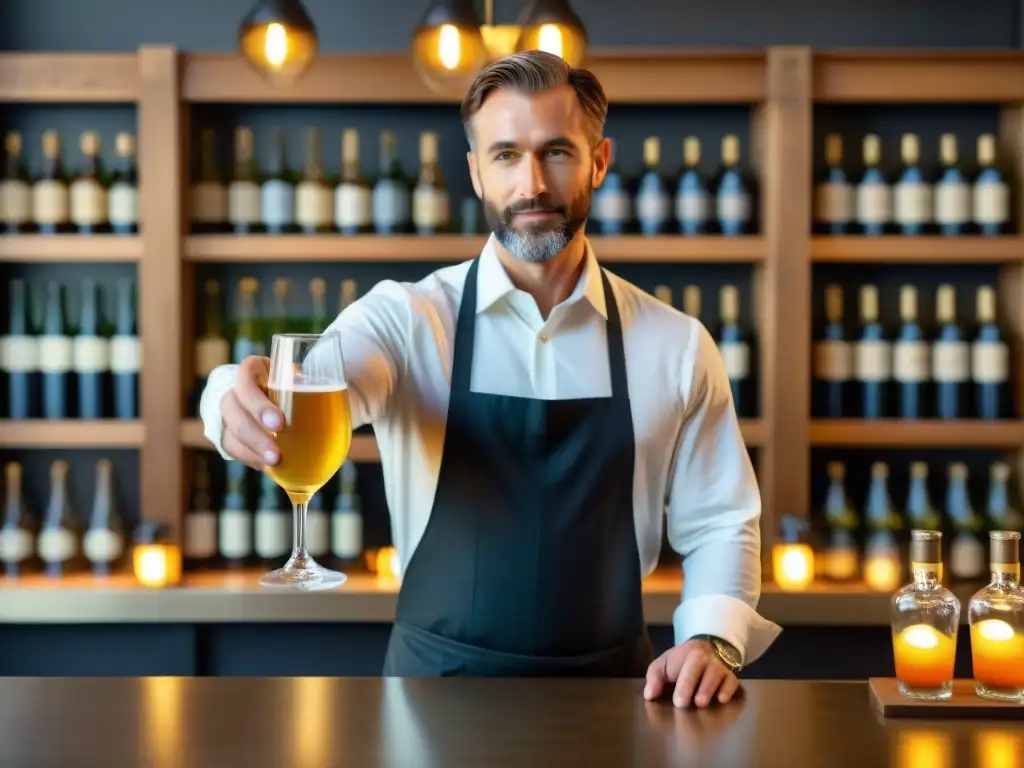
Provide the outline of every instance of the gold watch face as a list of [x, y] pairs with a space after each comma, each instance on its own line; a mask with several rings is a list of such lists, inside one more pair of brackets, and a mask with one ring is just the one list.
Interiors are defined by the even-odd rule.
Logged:
[[718, 638], [712, 638], [712, 643], [717, 652], [722, 656], [724, 661], [730, 666], [737, 669], [741, 664], [741, 660], [738, 651], [734, 647]]

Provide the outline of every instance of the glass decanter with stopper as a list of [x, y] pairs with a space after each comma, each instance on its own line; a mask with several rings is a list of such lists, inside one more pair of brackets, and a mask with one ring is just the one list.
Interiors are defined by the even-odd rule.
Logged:
[[1020, 561], [1019, 546], [1021, 534], [1014, 531], [993, 531], [989, 534], [991, 583], [974, 594], [968, 604], [968, 619], [970, 626], [972, 662], [976, 693], [983, 698], [999, 701], [1024, 701], [1024, 591], [1020, 586]]
[[961, 606], [956, 596], [941, 584], [939, 578], [942, 560], [941, 532], [928, 530], [911, 530], [910, 557], [913, 581], [898, 590], [891, 599], [891, 622], [897, 682], [900, 693], [911, 698], [933, 700], [948, 699], [952, 695], [956, 646]]

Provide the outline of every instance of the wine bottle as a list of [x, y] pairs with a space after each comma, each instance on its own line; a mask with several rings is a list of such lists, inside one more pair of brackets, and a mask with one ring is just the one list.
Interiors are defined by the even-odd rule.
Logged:
[[273, 281], [272, 290], [272, 304], [270, 316], [265, 324], [266, 332], [263, 345], [265, 349], [271, 349], [273, 336], [288, 333], [292, 330], [289, 306], [289, 299], [291, 295], [291, 281], [286, 278], [278, 278]]
[[35, 524], [24, 498], [22, 486], [23, 468], [19, 462], [7, 462], [4, 469], [5, 481], [5, 500], [2, 520], [0, 520], [0, 557], [6, 577], [15, 577], [19, 575], [35, 553]]
[[56, 460], [50, 465], [51, 488], [47, 507], [37, 542], [37, 550], [48, 575], [56, 577], [76, 569], [81, 558], [79, 543], [79, 530], [74, 518], [69, 493], [68, 483], [69, 465], [65, 460]]
[[828, 418], [841, 418], [847, 414], [847, 392], [853, 369], [853, 347], [845, 338], [843, 299], [843, 294], [841, 285], [832, 284], [825, 287], [825, 309], [826, 323], [821, 337], [815, 346], [814, 365], [819, 393], [817, 400], [823, 404], [823, 415]]
[[956, 532], [950, 546], [950, 572], [954, 579], [969, 580], [981, 578], [985, 574], [986, 560], [985, 546], [980, 536], [984, 521], [975, 511], [970, 499], [969, 491], [967, 486], [968, 472], [966, 465], [961, 462], [951, 462], [947, 470], [946, 512]]
[[936, 301], [936, 318], [939, 324], [938, 337], [933, 344], [932, 359], [932, 377], [935, 382], [936, 414], [940, 419], [955, 419], [960, 416], [965, 387], [970, 378], [971, 351], [956, 320], [956, 305], [955, 288], [951, 285], [945, 284], [938, 287]]
[[332, 553], [341, 567], [349, 566], [358, 561], [363, 551], [363, 522], [360, 499], [357, 490], [357, 471], [353, 462], [346, 460], [340, 470], [340, 483], [332, 518]]
[[673, 300], [671, 288], [665, 285], [657, 285], [654, 290], [654, 296], [660, 301], [668, 306], [673, 306]]
[[750, 231], [752, 219], [751, 188], [740, 166], [740, 145], [738, 137], [730, 134], [723, 137], [721, 146], [722, 166], [717, 176], [716, 191], [716, 212], [720, 230], [723, 235], [730, 236], [745, 234]]
[[309, 127], [306, 132], [305, 161], [302, 176], [295, 190], [295, 212], [296, 220], [301, 231], [307, 234], [325, 233], [332, 231], [333, 215], [333, 189], [325, 182], [322, 161], [322, 148], [320, 131], [314, 127]]
[[307, 507], [306, 522], [306, 549], [309, 555], [319, 561], [330, 553], [331, 538], [330, 533], [330, 518], [325, 509], [323, 492], [318, 492], [312, 496]]
[[268, 164], [267, 175], [261, 186], [261, 208], [264, 227], [269, 234], [281, 234], [293, 231], [295, 224], [295, 186], [291, 180], [288, 168], [285, 132], [279, 128], [273, 132]]
[[211, 493], [211, 481], [208, 456], [204, 454], [196, 454], [194, 461], [194, 476], [191, 503], [183, 522], [183, 557], [185, 567], [191, 570], [209, 566], [217, 553], [217, 516], [213, 509]]
[[886, 415], [886, 408], [888, 384], [892, 375], [892, 350], [879, 321], [878, 287], [871, 285], [865, 285], [860, 288], [859, 305], [861, 324], [861, 334], [854, 350], [854, 373], [856, 381], [860, 382], [861, 396], [861, 416], [867, 419], [880, 419]]
[[903, 167], [894, 188], [893, 205], [893, 216], [899, 232], [904, 235], [922, 235], [932, 218], [933, 206], [933, 190], [927, 182], [923, 171], [919, 165], [919, 142], [916, 134], [906, 133], [901, 137], [901, 158]]
[[115, 323], [114, 334], [110, 341], [110, 365], [112, 374], [114, 395], [114, 418], [125, 420], [139, 417], [138, 392], [138, 378], [141, 371], [143, 351], [141, 341], [137, 333], [136, 312], [136, 282], [134, 278], [122, 278], [117, 281], [116, 291]]
[[339, 315], [349, 306], [355, 302], [358, 298], [357, 282], [353, 279], [343, 279], [340, 286]]
[[359, 134], [356, 129], [346, 128], [342, 135], [342, 165], [339, 183], [335, 191], [334, 203], [335, 207], [335, 225], [343, 235], [354, 235], [370, 231], [372, 227], [372, 195], [370, 187], [363, 175], [360, 159]]
[[619, 171], [616, 161], [616, 141], [610, 138], [610, 155], [608, 169], [600, 187], [594, 191], [591, 217], [599, 234], [608, 236], [613, 235], [620, 235], [626, 232], [632, 218], [632, 204], [623, 174]]
[[984, 134], [978, 137], [977, 148], [977, 161], [980, 168], [973, 187], [973, 212], [972, 219], [980, 234], [987, 236], [996, 236], [1007, 233], [1009, 226], [1010, 197], [1008, 185], [997, 165], [995, 137], [991, 134]]
[[420, 137], [420, 167], [419, 176], [413, 194], [413, 206], [412, 211], [413, 223], [419, 236], [428, 236], [448, 231], [451, 226], [451, 210], [450, 199], [438, 161], [438, 135], [431, 131], [423, 131]]
[[236, 293], [237, 306], [236, 313], [236, 334], [233, 346], [233, 363], [240, 363], [249, 355], [265, 355], [262, 336], [259, 330], [259, 322], [257, 316], [256, 304], [259, 287], [259, 283], [256, 278], [246, 277], [240, 279]]
[[227, 462], [227, 490], [218, 519], [218, 544], [221, 557], [232, 567], [243, 567], [253, 554], [253, 516], [246, 505], [245, 490], [247, 470], [245, 465], [233, 460]]
[[3, 224], [3, 233], [13, 235], [26, 232], [30, 229], [32, 201], [30, 178], [22, 154], [22, 135], [14, 130], [5, 135], [4, 146], [6, 155], [3, 176], [0, 180], [0, 220]]
[[39, 365], [42, 372], [43, 394], [43, 417], [49, 419], [63, 419], [69, 417], [69, 404], [70, 374], [74, 364], [74, 347], [73, 340], [67, 321], [65, 294], [64, 286], [54, 280], [47, 283], [47, 292], [42, 336], [39, 339]]
[[996, 292], [991, 286], [980, 286], [977, 291], [976, 306], [978, 333], [971, 347], [971, 375], [975, 385], [977, 416], [983, 419], [997, 419], [1002, 417], [1007, 409], [1005, 401], [1008, 391], [1009, 369], [1009, 350], [1006, 341], [1002, 339], [996, 318]]
[[909, 469], [910, 477], [906, 506], [906, 513], [911, 528], [926, 530], [942, 530], [941, 516], [932, 503], [928, 487], [928, 477], [929, 473], [927, 463], [920, 461], [911, 462]]
[[138, 233], [139, 212], [138, 201], [138, 175], [135, 154], [135, 138], [131, 133], [122, 132], [117, 134], [115, 139], [116, 165], [108, 192], [109, 219], [114, 234], [127, 235]]
[[225, 336], [224, 322], [222, 308], [220, 282], [216, 279], [211, 278], [204, 281], [203, 316], [203, 333], [196, 341], [194, 349], [196, 378], [194, 384], [194, 410], [198, 410], [198, 402], [210, 374], [217, 366], [231, 362], [231, 348]]
[[678, 177], [675, 201], [675, 212], [680, 234], [687, 236], [695, 236], [705, 234], [708, 230], [710, 215], [710, 197], [706, 180], [700, 172], [701, 146], [699, 138], [692, 136], [684, 138], [683, 149], [683, 166]]
[[842, 136], [838, 134], [829, 134], [825, 140], [825, 159], [826, 167], [815, 190], [815, 231], [821, 234], [834, 235], [846, 234], [851, 230], [855, 215], [854, 194], [853, 188], [842, 166], [843, 144]]
[[702, 311], [702, 296], [700, 287], [696, 285], [686, 285], [683, 291], [683, 312], [693, 318], [699, 320], [701, 319]]
[[888, 489], [889, 466], [882, 462], [874, 462], [871, 467], [871, 476], [865, 510], [865, 520], [870, 531], [865, 549], [865, 579], [873, 589], [888, 591], [897, 588], [902, 572], [900, 546], [895, 533], [903, 528], [903, 522], [892, 503]]
[[965, 234], [971, 215], [971, 189], [958, 164], [959, 160], [956, 136], [950, 133], [944, 133], [940, 139], [940, 159], [943, 167], [934, 191], [934, 217], [941, 234], [948, 236], [957, 236]]
[[275, 564], [290, 553], [291, 542], [291, 512], [283, 507], [280, 501], [279, 487], [274, 479], [268, 474], [262, 473], [260, 477], [260, 494], [255, 515], [255, 550], [257, 555], [268, 564]]
[[923, 397], [925, 384], [928, 380], [931, 368], [931, 353], [918, 321], [918, 296], [916, 287], [905, 285], [901, 287], [899, 307], [901, 323], [898, 335], [893, 347], [893, 375], [898, 392], [898, 412], [900, 417], [906, 419], [917, 419], [923, 416]]
[[81, 134], [80, 143], [82, 159], [78, 173], [71, 183], [69, 188], [70, 218], [79, 234], [91, 234], [102, 230], [108, 222], [108, 209], [107, 191], [102, 182], [103, 173], [99, 156], [100, 146], [100, 138], [96, 132], [88, 131]]
[[233, 174], [226, 193], [227, 207], [227, 219], [235, 234], [243, 235], [253, 233], [259, 228], [262, 218], [262, 208], [261, 191], [258, 181], [258, 173], [254, 156], [254, 140], [252, 130], [244, 126], [235, 129], [234, 164]]
[[193, 185], [191, 191], [191, 221], [194, 231], [201, 233], [212, 233], [222, 231], [228, 219], [228, 193], [221, 177], [217, 162], [215, 133], [209, 129], [203, 129], [200, 135], [200, 145], [198, 179]]
[[330, 324], [331, 318], [327, 316], [326, 301], [326, 283], [324, 279], [318, 277], [311, 280], [309, 284], [309, 289], [312, 309], [307, 332], [317, 334], [323, 333]]
[[73, 338], [73, 366], [78, 394], [78, 418], [98, 420], [104, 416], [107, 374], [110, 370], [110, 353], [109, 332], [103, 317], [103, 297], [100, 285], [95, 280], [88, 278], [82, 282], [82, 299], [78, 332]]
[[112, 479], [113, 465], [109, 459], [100, 459], [96, 466], [96, 485], [92, 512], [88, 528], [83, 539], [83, 549], [95, 575], [106, 575], [117, 569], [125, 550], [123, 524], [114, 507], [114, 495]]
[[28, 287], [24, 280], [12, 279], [9, 284], [9, 307], [10, 317], [7, 334], [0, 340], [0, 358], [8, 387], [8, 419], [26, 419], [34, 417], [38, 411], [37, 399], [39, 360], [39, 339], [35, 334], [32, 320]]
[[864, 168], [856, 189], [856, 218], [858, 230], [864, 235], [876, 236], [885, 234], [892, 220], [892, 189], [881, 166], [881, 145], [879, 137], [874, 134], [868, 134], [863, 138], [862, 149]]
[[42, 134], [42, 164], [41, 173], [34, 183], [32, 190], [32, 208], [37, 230], [41, 234], [54, 234], [67, 231], [69, 224], [69, 191], [61, 159], [61, 143], [60, 134], [52, 129]]
[[829, 478], [829, 483], [825, 503], [826, 522], [829, 530], [829, 541], [825, 553], [823, 571], [826, 578], [835, 581], [848, 581], [857, 575], [860, 563], [855, 536], [855, 532], [859, 524], [859, 517], [851, 504], [845, 491], [845, 465], [841, 462], [833, 461], [828, 463], [826, 470]]
[[746, 386], [750, 373], [749, 344], [744, 340], [739, 321], [739, 294], [736, 286], [726, 285], [721, 288], [719, 306], [721, 327], [718, 344], [721, 352], [727, 374], [731, 384], [734, 405], [738, 413], [743, 414], [748, 410]]
[[394, 235], [408, 231], [411, 215], [411, 200], [408, 182], [402, 170], [398, 152], [398, 142], [396, 132], [389, 130], [383, 130], [380, 136], [379, 159], [379, 176], [372, 191], [372, 212], [374, 231], [379, 235]]
[[661, 173], [660, 166], [660, 139], [656, 137], [647, 137], [643, 145], [645, 172], [640, 180], [636, 196], [636, 209], [639, 228], [642, 235], [652, 236], [664, 233], [669, 219], [671, 203], [666, 182]]
[[986, 506], [986, 517], [989, 527], [997, 530], [1022, 532], [1024, 528], [1024, 510], [1019, 509], [1010, 501], [1010, 467], [1006, 462], [993, 462], [990, 468], [989, 488]]

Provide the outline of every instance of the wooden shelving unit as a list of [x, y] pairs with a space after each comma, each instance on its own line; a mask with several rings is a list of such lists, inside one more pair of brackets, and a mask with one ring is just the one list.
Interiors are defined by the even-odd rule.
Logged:
[[811, 422], [810, 435], [811, 445], [817, 447], [933, 448], [958, 448], [1018, 450], [1024, 445], [1024, 421], [1018, 420], [991, 422], [972, 420], [946, 421], [885, 419], [881, 420], [815, 420]]
[[139, 448], [145, 443], [145, 422], [140, 421], [106, 420], [0, 420], [0, 446], [7, 448], [67, 448], [72, 449], [91, 448]]
[[0, 261], [18, 262], [136, 262], [142, 259], [144, 251], [142, 239], [137, 236], [124, 236], [102, 235], [87, 236], [67, 235], [47, 236], [25, 235], [25, 236], [0, 236]]
[[813, 238], [811, 256], [813, 262], [870, 263], [948, 264], [982, 263], [1024, 264], [1024, 237], [1016, 236], [994, 237], [903, 237], [895, 236], [873, 237], [833, 237], [821, 236]]

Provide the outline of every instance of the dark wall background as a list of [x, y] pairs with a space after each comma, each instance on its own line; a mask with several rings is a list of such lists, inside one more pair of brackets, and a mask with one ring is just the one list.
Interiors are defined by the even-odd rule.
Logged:
[[[1007, 48], [1024, 47], [1024, 0], [665, 0], [575, 0], [574, 8], [583, 16], [594, 46], [764, 46], [772, 44], [806, 44], [824, 47], [966, 47]], [[169, 43], [186, 50], [225, 51], [233, 49], [237, 23], [254, 0], [0, 0], [0, 50], [131, 50], [144, 43]], [[407, 51], [411, 31], [430, 0], [305, 0], [319, 27], [324, 51]], [[514, 23], [522, 0], [495, 0], [496, 23]], [[483, 0], [476, 2], [482, 14]]]

